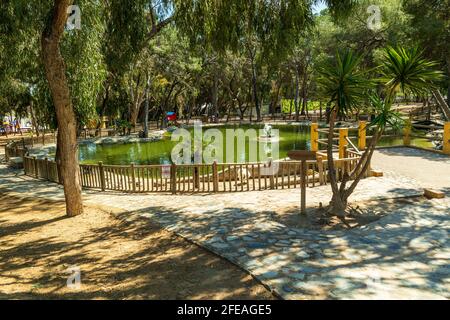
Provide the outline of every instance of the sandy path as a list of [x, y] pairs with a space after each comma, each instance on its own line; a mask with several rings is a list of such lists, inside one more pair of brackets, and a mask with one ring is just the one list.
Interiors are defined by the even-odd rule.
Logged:
[[435, 188], [450, 193], [450, 157], [429, 152], [410, 148], [390, 148], [377, 150], [374, 154], [372, 164], [374, 168], [404, 176], [414, 179], [425, 188]]
[[[169, 232], [152, 225], [148, 220], [141, 219], [125, 223], [100, 210], [88, 207], [84, 215], [70, 219], [64, 218], [64, 207], [62, 203], [43, 200], [22, 199], [0, 193], [0, 299], [200, 299], [270, 299], [274, 298], [266, 289], [243, 271], [235, 266]], [[78, 290], [67, 288], [67, 269], [72, 266], [80, 267], [82, 287]]]

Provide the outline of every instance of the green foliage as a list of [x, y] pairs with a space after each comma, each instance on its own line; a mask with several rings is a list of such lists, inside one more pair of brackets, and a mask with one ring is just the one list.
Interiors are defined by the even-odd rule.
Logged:
[[442, 72], [434, 70], [437, 64], [424, 58], [422, 52], [415, 48], [408, 50], [400, 47], [396, 48], [388, 47], [385, 51], [385, 61], [383, 65], [383, 78], [382, 80], [385, 84], [388, 94], [389, 99], [393, 99], [398, 92], [407, 93], [411, 93], [417, 96], [422, 96], [430, 92], [431, 89], [435, 88], [437, 82], [442, 81]]
[[373, 82], [367, 79], [367, 70], [360, 69], [360, 65], [362, 60], [362, 56], [356, 54], [349, 50], [344, 53], [337, 52], [335, 62], [329, 62], [319, 70], [319, 77], [318, 81], [324, 92], [329, 98], [329, 102], [338, 114], [348, 114], [359, 106], [366, 98], [367, 91], [373, 86]]
[[392, 101], [384, 100], [377, 95], [373, 94], [369, 96], [370, 103], [372, 110], [376, 116], [370, 123], [369, 126], [376, 126], [380, 131], [384, 131], [385, 127], [389, 125], [395, 130], [399, 130], [402, 125], [404, 121], [401, 117], [400, 113], [392, 109]]
[[[21, 84], [30, 96], [35, 110], [43, 124], [54, 126], [54, 110], [41, 60], [41, 36], [47, 16], [53, 2], [49, 0], [39, 1], [31, 1], [20, 0], [16, 1], [3, 1], [0, 5], [0, 30], [2, 30], [0, 48], [0, 68], [5, 71], [0, 76], [1, 83], [16, 82]], [[61, 50], [66, 63], [67, 73], [73, 103], [79, 120], [82, 124], [87, 122], [90, 118], [95, 117], [96, 98], [102, 89], [102, 82], [105, 76], [105, 69], [100, 48], [100, 41], [104, 32], [103, 7], [88, 0], [77, 0], [73, 3], [82, 7], [82, 30], [66, 31], [61, 44]], [[10, 108], [15, 107], [10, 104]]]
[[67, 31], [62, 43], [61, 50], [66, 62], [66, 73], [68, 77], [72, 100], [75, 108], [78, 120], [81, 126], [87, 125], [89, 121], [97, 118], [96, 109], [97, 100], [99, 95], [103, 89], [103, 83], [106, 78], [106, 66], [101, 53], [102, 37], [104, 30], [104, 23], [101, 18], [103, 13], [102, 7], [95, 4], [88, 0], [80, 0], [73, 2], [82, 8], [82, 29]]
[[[292, 99], [282, 99], [281, 102], [282, 109], [282, 113], [284, 113], [288, 114], [291, 109], [291, 103], [292, 105], [292, 112], [294, 112], [294, 100]], [[315, 111], [320, 109], [320, 102], [318, 101], [308, 101], [308, 110], [311, 111]]]

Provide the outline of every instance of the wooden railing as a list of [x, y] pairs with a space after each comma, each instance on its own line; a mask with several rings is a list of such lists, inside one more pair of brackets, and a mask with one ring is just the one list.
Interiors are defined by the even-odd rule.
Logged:
[[[301, 162], [295, 161], [280, 161], [282, 162], [262, 163], [221, 164], [165, 165], [138, 165], [118, 166], [98, 164], [99, 165], [80, 165], [80, 177], [81, 183], [84, 188], [98, 189], [103, 191], [108, 190], [135, 193], [204, 193], [237, 192], [268, 190], [291, 189], [300, 187]], [[25, 156], [24, 161], [25, 174], [32, 177], [59, 183], [57, 164], [51, 160]], [[328, 164], [320, 155], [315, 161], [307, 161], [307, 171], [306, 182], [309, 187], [314, 187], [327, 184], [328, 180]], [[345, 172], [353, 171], [360, 157], [350, 152], [349, 157], [344, 159], [335, 159], [337, 177], [341, 179]]]
[[9, 163], [10, 158], [17, 157], [25, 157], [26, 153], [28, 152], [27, 147], [21, 143], [15, 142], [11, 142], [6, 145], [5, 146], [5, 161]]

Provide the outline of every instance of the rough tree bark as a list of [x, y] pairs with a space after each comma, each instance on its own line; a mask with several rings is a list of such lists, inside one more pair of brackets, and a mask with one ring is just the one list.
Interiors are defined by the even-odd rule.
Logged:
[[255, 58], [256, 60], [256, 48], [255, 50], [251, 49], [249, 49], [250, 59], [252, 71], [252, 85], [253, 97], [256, 111], [257, 115], [257, 120], [255, 121], [260, 122], [261, 120], [261, 107], [259, 102], [257, 84], [257, 78], [256, 63]]
[[144, 138], [148, 138], [149, 136], [148, 117], [149, 113], [149, 97], [150, 83], [150, 79], [148, 76], [147, 83], [145, 90], [145, 99], [144, 118], [144, 129], [143, 136]]
[[58, 139], [60, 155], [61, 171], [63, 182], [66, 205], [66, 211], [68, 216], [72, 217], [83, 213], [83, 208], [78, 159], [78, 150], [76, 130], [76, 118], [72, 103], [67, 79], [65, 74], [66, 70], [64, 60], [60, 52], [60, 41], [63, 35], [65, 26], [67, 19], [67, 7], [72, 4], [72, 0], [55, 0], [52, 10], [51, 15], [43, 32], [41, 41], [42, 51], [42, 56], [45, 68], [46, 77], [49, 85], [55, 107], [58, 126]]
[[295, 121], [299, 122], [299, 73], [298, 69], [296, 69], [295, 78], [295, 96], [294, 100], [295, 110]]
[[[346, 172], [344, 175], [340, 185], [336, 175], [335, 167], [333, 157], [332, 145], [334, 136], [333, 132], [337, 115], [335, 110], [333, 110], [330, 116], [330, 123], [328, 137], [327, 159], [329, 171], [328, 173], [333, 195], [328, 209], [329, 213], [337, 216], [341, 218], [345, 218], [349, 198], [369, 168], [375, 148], [383, 133], [382, 130], [377, 129], [370, 141], [369, 145], [363, 154], [352, 172]], [[349, 188], [346, 188], [347, 184], [351, 180], [353, 180]]]

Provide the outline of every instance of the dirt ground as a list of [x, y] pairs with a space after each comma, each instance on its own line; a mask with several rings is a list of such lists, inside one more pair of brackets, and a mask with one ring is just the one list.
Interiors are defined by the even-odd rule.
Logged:
[[[65, 217], [63, 203], [32, 199], [24, 199], [2, 194], [0, 189], [0, 299], [274, 299], [270, 292], [239, 268], [196, 246], [148, 222], [139, 221], [125, 222], [101, 210], [87, 207], [84, 215], [69, 219]], [[66, 287], [70, 267], [78, 267], [81, 273], [81, 285], [79, 289]]]
[[450, 193], [450, 165], [449, 156], [435, 154], [426, 151], [400, 147], [398, 148], [381, 149], [375, 151], [372, 162], [373, 167], [380, 170], [394, 172], [401, 175], [412, 178], [419, 182], [423, 188], [430, 188], [437, 189]]

